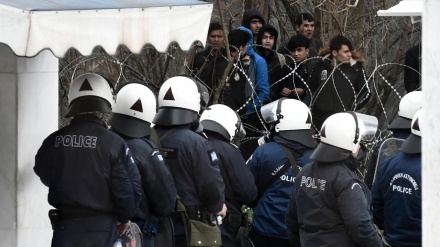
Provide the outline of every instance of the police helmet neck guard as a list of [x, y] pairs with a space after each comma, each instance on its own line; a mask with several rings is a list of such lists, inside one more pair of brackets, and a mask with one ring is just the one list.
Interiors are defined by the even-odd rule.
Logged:
[[92, 112], [108, 113], [112, 112], [112, 106], [107, 100], [93, 96], [83, 96], [72, 101], [69, 106], [66, 114], [65, 117], [71, 117], [78, 114]]
[[182, 108], [172, 108], [169, 107], [165, 108], [159, 108], [159, 109], [154, 118], [153, 121], [154, 124], [160, 126], [176, 126], [190, 124], [196, 121], [198, 121], [199, 117], [199, 115], [197, 112]]
[[113, 129], [125, 136], [133, 138], [140, 138], [149, 136], [151, 132], [151, 124], [145, 121], [122, 114], [117, 113], [113, 113], [107, 119], [108, 123], [111, 127]]
[[210, 120], [207, 119], [207, 120], [200, 121], [203, 127], [203, 129], [207, 131], [216, 133], [223, 137], [225, 140], [229, 142], [231, 139], [232, 138], [226, 129], [220, 124], [214, 121]]

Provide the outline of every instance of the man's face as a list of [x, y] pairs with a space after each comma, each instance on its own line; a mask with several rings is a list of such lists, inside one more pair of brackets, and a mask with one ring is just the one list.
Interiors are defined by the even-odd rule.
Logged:
[[335, 60], [336, 58], [336, 64], [339, 64], [344, 62], [348, 62], [350, 59], [352, 55], [350, 50], [348, 46], [347, 45], [343, 45], [342, 44], [341, 49], [337, 50], [339, 51], [334, 50], [332, 51], [332, 55]]
[[310, 39], [312, 38], [314, 30], [314, 21], [310, 21], [304, 20], [302, 24], [300, 25], [296, 25], [296, 27], [297, 33], [302, 35]]
[[258, 18], [252, 18], [250, 21], [250, 28], [253, 34], [256, 36], [258, 33], [263, 24], [262, 25], [262, 21]]
[[275, 41], [275, 37], [268, 32], [264, 32], [262, 40], [262, 45], [271, 49], [273, 49], [273, 48]]
[[215, 48], [219, 48], [223, 46], [224, 46], [224, 38], [223, 31], [221, 30], [214, 30], [210, 32], [207, 38], [207, 43], [213, 47]]
[[300, 63], [306, 59], [307, 59], [309, 51], [309, 49], [304, 47], [297, 47], [293, 52], [292, 50], [291, 55], [295, 60], [295, 61], [297, 64]]

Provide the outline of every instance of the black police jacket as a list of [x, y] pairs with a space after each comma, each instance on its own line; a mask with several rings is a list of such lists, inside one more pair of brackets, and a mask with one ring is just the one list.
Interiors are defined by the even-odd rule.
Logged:
[[74, 117], [69, 125], [53, 133], [46, 138], [36, 155], [34, 170], [44, 184], [49, 187], [48, 203], [61, 211], [95, 211], [99, 214], [116, 214], [120, 222], [126, 222], [134, 216], [137, 207], [141, 196], [140, 176], [129, 149], [122, 138], [106, 129], [106, 124], [93, 115], [83, 115]]
[[351, 157], [341, 161], [329, 163], [316, 162], [308, 164], [300, 171], [295, 180], [293, 194], [289, 203], [286, 220], [287, 229], [290, 241], [295, 246], [360, 246], [377, 247], [382, 246], [382, 242], [379, 236], [376, 232], [372, 217], [371, 202], [371, 195], [367, 187], [349, 167], [353, 167], [354, 159]]
[[175, 206], [177, 192], [173, 179], [164, 161], [162, 156], [154, 144], [145, 138], [133, 138], [123, 137], [132, 152], [133, 157], [141, 175], [143, 193], [139, 209], [136, 213], [135, 217], [144, 220], [148, 220], [151, 215], [162, 216], [166, 216], [171, 214]]
[[176, 128], [174, 132], [161, 142], [163, 152], [163, 156], [170, 170], [176, 186], [178, 194], [183, 204], [188, 207], [195, 206], [206, 209], [210, 213], [215, 214], [221, 211], [224, 203], [224, 186], [219, 167], [219, 160], [217, 154], [208, 141], [208, 140], [191, 130], [187, 126], [167, 127], [155, 126], [159, 138], [171, 129]]
[[241, 223], [241, 207], [250, 203], [256, 198], [258, 192], [254, 182], [254, 178], [245, 161], [239, 149], [226, 141], [221, 137], [212, 132], [206, 131], [209, 141], [219, 157], [220, 163], [220, 170], [225, 186], [225, 199], [228, 213], [227, 218], [223, 221], [230, 223], [235, 227]]

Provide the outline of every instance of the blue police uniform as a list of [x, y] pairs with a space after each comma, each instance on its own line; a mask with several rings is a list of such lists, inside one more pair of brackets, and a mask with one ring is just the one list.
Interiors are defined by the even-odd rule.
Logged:
[[222, 232], [222, 246], [227, 247], [238, 246], [236, 240], [237, 232], [242, 222], [241, 206], [251, 203], [256, 197], [258, 192], [254, 182], [254, 178], [240, 152], [238, 148], [225, 141], [224, 138], [211, 131], [206, 131], [209, 141], [216, 152], [220, 161], [220, 170], [225, 186], [225, 202], [227, 206], [227, 214], [220, 228]]
[[371, 194], [367, 187], [357, 176], [354, 172], [359, 162], [351, 156], [343, 160], [334, 162], [314, 162], [303, 167], [296, 178], [293, 192], [286, 215], [286, 223], [290, 241], [293, 246], [340, 246], [351, 247], [360, 246], [377, 247], [382, 246], [382, 241], [376, 232], [372, 217], [371, 206]]
[[175, 206], [177, 191], [173, 179], [164, 161], [162, 156], [154, 144], [145, 138], [135, 138], [123, 137], [132, 152], [133, 157], [141, 175], [143, 192], [144, 192], [138, 209], [132, 221], [139, 225], [144, 237], [144, 246], [154, 246], [154, 236], [157, 234], [159, 217], [170, 215], [173, 211]]
[[[253, 227], [256, 234], [271, 238], [277, 239], [288, 240], [287, 231], [285, 221], [286, 219], [285, 214], [293, 188], [296, 174], [291, 166], [275, 183], [268, 188], [258, 201], [254, 210], [253, 219]], [[308, 148], [294, 141], [288, 141], [277, 135], [274, 141], [263, 145], [257, 148], [248, 162], [248, 165], [255, 178], [255, 183], [260, 191], [284, 164], [290, 165], [287, 157], [280, 145], [281, 142], [290, 150], [294, 156], [298, 166], [301, 167], [311, 162], [310, 157], [314, 149]]]
[[[181, 201], [185, 205], [189, 218], [196, 219], [206, 222], [211, 219], [205, 219], [221, 211], [224, 203], [224, 184], [220, 173], [218, 156], [208, 141], [208, 140], [193, 131], [186, 125], [171, 127], [154, 126], [159, 138], [164, 135], [170, 130], [175, 129], [168, 137], [161, 142], [163, 152], [163, 156], [169, 168], [177, 188], [177, 192]], [[180, 214], [176, 213], [172, 215], [175, 234], [175, 246], [186, 246], [186, 241], [183, 223]]]
[[131, 219], [134, 215], [142, 193], [140, 182], [140, 176], [129, 149], [122, 138], [106, 129], [106, 124], [93, 115], [79, 115], [74, 117], [69, 125], [51, 134], [45, 139], [36, 156], [34, 170], [44, 184], [49, 187], [48, 203], [60, 211], [60, 221], [55, 230], [51, 246], [101, 246], [110, 247], [116, 239], [116, 225], [117, 221], [124, 223]]
[[421, 177], [421, 154], [408, 154], [401, 152], [396, 155], [386, 160], [381, 164], [375, 181], [372, 188], [373, 204], [373, 213], [376, 224], [381, 228], [385, 230], [385, 238], [391, 246], [421, 246], [422, 225], [421, 222], [422, 218], [421, 211], [422, 182]]

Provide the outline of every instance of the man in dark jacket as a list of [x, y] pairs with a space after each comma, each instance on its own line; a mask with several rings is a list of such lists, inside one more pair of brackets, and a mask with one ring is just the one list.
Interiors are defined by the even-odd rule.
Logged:
[[[295, 25], [297, 35], [302, 35], [309, 39], [310, 41], [309, 50], [310, 48], [309, 55], [312, 58], [318, 56], [319, 52], [323, 47], [322, 41], [319, 39], [313, 38], [315, 26], [315, 20], [313, 16], [311, 14], [307, 13], [301, 13], [296, 17], [295, 21], [296, 27]], [[289, 54], [289, 52], [293, 51], [288, 49], [288, 43], [287, 41], [284, 45], [279, 48], [278, 52], [282, 53], [283, 54]]]
[[294, 188], [287, 212], [286, 221], [289, 238], [293, 246], [338, 246], [353, 247], [357, 246], [374, 247], [382, 247], [382, 241], [377, 233], [373, 221], [371, 209], [371, 195], [369, 190], [363, 182], [354, 173], [360, 163], [356, 160], [360, 147], [360, 141], [365, 131], [364, 125], [354, 112], [335, 113], [324, 122], [321, 131], [321, 141], [311, 156], [314, 162], [304, 166], [295, 179]]
[[253, 35], [253, 42], [251, 43], [256, 43], [257, 36], [259, 33], [259, 31], [263, 25], [267, 24], [266, 23], [263, 17], [260, 12], [255, 9], [250, 9], [246, 11], [245, 12], [242, 19], [241, 26], [246, 27], [244, 28], [250, 29]]
[[[224, 86], [220, 94], [219, 102], [228, 106], [232, 109], [238, 112], [247, 126], [251, 126], [247, 132], [247, 136], [251, 139], [241, 144], [240, 146], [244, 159], [247, 160], [258, 145], [257, 138], [261, 136], [260, 130], [264, 127], [257, 114], [261, 106], [269, 100], [269, 89], [267, 67], [265, 60], [260, 56], [250, 46], [252, 45], [251, 30], [241, 26], [227, 34], [231, 50], [231, 54], [237, 58]], [[228, 62], [224, 58], [221, 63], [224, 71]]]
[[69, 101], [68, 117], [74, 116], [69, 125], [53, 133], [45, 139], [36, 156], [34, 170], [41, 180], [49, 188], [48, 203], [58, 210], [49, 212], [54, 232], [51, 246], [90, 246], [107, 247], [112, 245], [116, 240], [117, 234], [122, 235], [126, 230], [129, 224], [129, 220], [134, 216], [142, 193], [139, 171], [133, 161], [130, 150], [122, 138], [108, 130], [104, 122], [100, 119], [101, 113], [111, 112], [114, 103], [112, 90], [107, 80], [96, 74], [89, 73], [78, 76], [71, 84], [68, 97]]
[[375, 222], [380, 228], [385, 230], [385, 240], [392, 246], [405, 246], [418, 247], [422, 246], [422, 179], [421, 175], [422, 157], [421, 141], [422, 113], [423, 109], [420, 109], [413, 118], [411, 125], [411, 134], [402, 145], [400, 152], [380, 165], [372, 190], [373, 202], [373, 213]]
[[315, 63], [311, 76], [308, 81], [312, 94], [311, 108], [313, 116], [315, 129], [319, 130], [326, 118], [335, 113], [359, 109], [367, 103], [371, 95], [365, 76], [362, 64], [363, 60], [362, 56], [358, 53], [354, 51], [351, 43], [346, 37], [338, 35], [330, 41], [330, 49], [323, 49], [321, 54], [323, 59]]
[[311, 14], [307, 13], [302, 13], [297, 16], [295, 21], [297, 34], [299, 34], [304, 36], [310, 40], [309, 51], [310, 49], [310, 57], [316, 57], [319, 53], [320, 49], [324, 48], [323, 47], [322, 41], [318, 39], [313, 38], [315, 25], [315, 20], [313, 16]]
[[245, 222], [242, 222], [242, 214], [241, 209], [244, 204], [248, 205], [257, 197], [257, 191], [252, 173], [249, 170], [238, 148], [232, 142], [239, 138], [244, 137], [245, 133], [239, 116], [231, 109], [225, 105], [217, 104], [211, 106], [202, 113], [200, 120], [209, 141], [218, 155], [220, 162], [220, 170], [225, 186], [225, 202], [228, 210], [226, 215], [220, 228], [222, 232], [222, 246], [227, 247], [239, 247], [239, 241], [244, 236], [238, 236], [240, 227], [245, 226]]
[[[311, 161], [309, 157], [313, 151], [315, 145], [310, 131], [311, 125], [311, 115], [310, 111], [306, 105], [298, 100], [282, 98], [277, 101], [262, 107], [262, 112], [263, 118], [274, 125], [274, 135], [273, 140], [257, 148], [248, 162], [248, 166], [255, 178], [255, 182], [259, 192], [259, 197], [255, 204], [253, 216], [253, 241], [256, 247], [276, 246], [281, 247], [290, 247], [285, 223], [286, 219], [285, 215], [290, 197], [292, 193], [294, 180], [297, 174], [299, 169]], [[293, 157], [288, 157], [290, 153]]]
[[209, 89], [210, 94], [212, 94], [215, 88], [219, 86], [219, 81], [222, 76], [218, 73], [216, 64], [219, 54], [220, 49], [224, 47], [225, 40], [222, 27], [219, 23], [215, 22], [210, 24], [208, 31], [206, 49], [200, 51], [195, 54], [191, 70], [192, 70], [192, 75], [196, 78]]
[[270, 100], [274, 101], [282, 97], [282, 92], [283, 86], [287, 84], [288, 78], [289, 70], [286, 65], [286, 59], [283, 55], [276, 52], [276, 46], [278, 35], [278, 31], [271, 25], [267, 24], [262, 26], [258, 33], [256, 42], [257, 46], [255, 50], [259, 55], [265, 59], [267, 65], [269, 82], [270, 90]]
[[140, 83], [132, 82], [123, 86], [119, 91], [117, 95], [117, 100], [112, 113], [108, 118], [108, 122], [111, 126], [111, 130], [123, 137], [130, 149], [141, 176], [143, 193], [140, 205], [132, 221], [138, 224], [143, 234], [145, 247], [154, 247], [154, 237], [158, 231], [158, 227], [159, 217], [167, 216], [171, 214], [175, 206], [177, 192], [175, 186], [173, 179], [161, 155], [154, 144], [147, 139], [151, 133], [150, 126], [156, 112], [156, 99], [152, 91]]
[[291, 70], [289, 77], [288, 84], [283, 87], [282, 91], [282, 95], [286, 97], [295, 98], [302, 101], [308, 106], [310, 105], [310, 100], [311, 96], [310, 90], [306, 83], [307, 82], [313, 68], [313, 61], [307, 60], [309, 55], [309, 48], [310, 40], [302, 35], [295, 35], [291, 37], [288, 43], [288, 48], [290, 52], [290, 56], [287, 56], [287, 66], [289, 70]]

